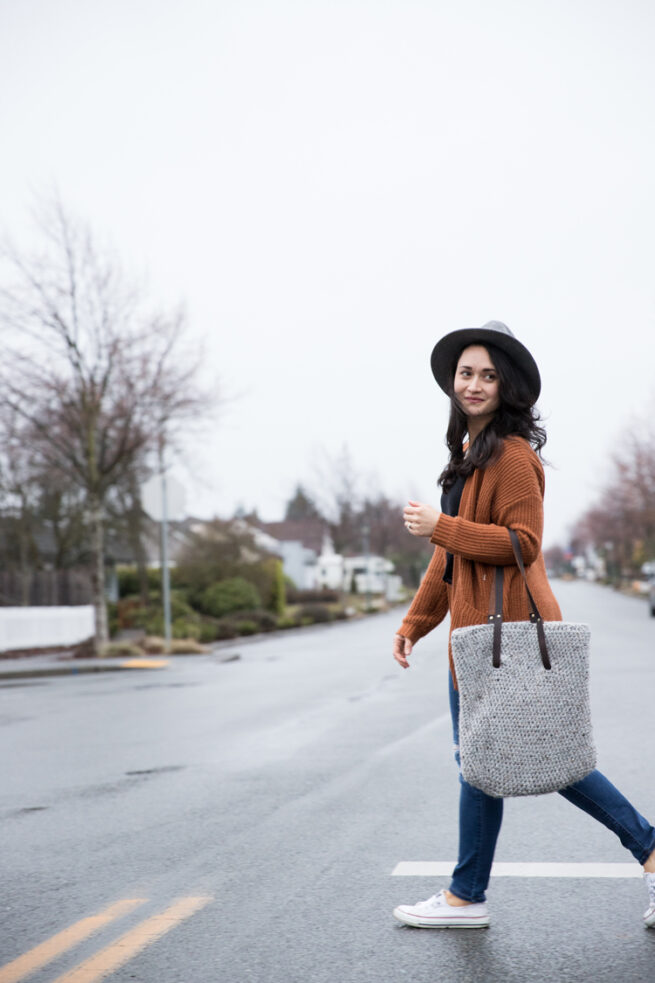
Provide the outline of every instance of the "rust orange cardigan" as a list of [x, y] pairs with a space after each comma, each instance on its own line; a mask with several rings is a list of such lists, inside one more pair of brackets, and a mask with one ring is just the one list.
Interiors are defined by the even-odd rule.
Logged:
[[[544, 621], [561, 620], [561, 611], [548, 582], [541, 547], [543, 524], [544, 473], [540, 459], [525, 439], [514, 436], [505, 439], [502, 451], [497, 460], [483, 469], [477, 469], [465, 482], [457, 516], [440, 515], [431, 537], [435, 550], [426, 574], [398, 633], [416, 642], [440, 623], [450, 611], [450, 630], [465, 626], [486, 623], [489, 612], [495, 565], [505, 566], [503, 605], [504, 621], [529, 620], [529, 608], [525, 588], [513, 555], [508, 526], [517, 532], [532, 593]], [[452, 587], [443, 581], [447, 550], [454, 555]], [[450, 668], [455, 680], [452, 656], [449, 645]]]

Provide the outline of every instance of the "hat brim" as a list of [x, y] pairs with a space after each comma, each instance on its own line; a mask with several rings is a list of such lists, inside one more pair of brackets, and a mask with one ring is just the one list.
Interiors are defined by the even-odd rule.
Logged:
[[431, 357], [431, 369], [438, 384], [447, 395], [451, 395], [452, 373], [462, 350], [471, 344], [487, 342], [502, 350], [525, 374], [529, 389], [534, 402], [538, 399], [541, 389], [540, 375], [536, 362], [527, 348], [511, 335], [486, 328], [467, 328], [454, 331], [446, 335], [435, 345]]

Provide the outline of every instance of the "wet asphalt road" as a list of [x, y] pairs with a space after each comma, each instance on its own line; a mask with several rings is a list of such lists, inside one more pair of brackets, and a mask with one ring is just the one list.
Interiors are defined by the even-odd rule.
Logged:
[[[655, 933], [641, 926], [646, 894], [640, 880], [493, 878], [489, 894], [493, 923], [488, 932], [424, 931], [403, 928], [390, 917], [394, 904], [422, 899], [448, 883], [446, 878], [391, 877], [394, 866], [402, 860], [450, 860], [456, 855], [458, 782], [452, 756], [446, 685], [445, 626], [418, 644], [410, 671], [399, 670], [389, 655], [391, 636], [401, 617], [393, 614], [233, 646], [240, 659], [223, 663], [212, 657], [177, 658], [167, 669], [35, 680], [0, 687], [2, 870], [0, 965], [15, 959], [56, 934], [123, 899], [139, 899], [141, 904], [26, 977], [37, 983], [71, 980], [70, 970], [179, 899], [202, 898], [202, 906], [157, 939], [149, 939], [105, 979], [146, 983], [310, 983], [526, 981], [654, 983]], [[655, 815], [655, 770], [652, 763], [655, 624], [643, 603], [592, 585], [555, 583], [566, 619], [591, 622], [593, 639], [593, 708], [600, 767], [651, 820]], [[626, 862], [632, 859], [608, 831], [554, 795], [508, 802], [496, 860], [519, 862]], [[75, 983], [101, 978], [90, 965], [75, 976]]]

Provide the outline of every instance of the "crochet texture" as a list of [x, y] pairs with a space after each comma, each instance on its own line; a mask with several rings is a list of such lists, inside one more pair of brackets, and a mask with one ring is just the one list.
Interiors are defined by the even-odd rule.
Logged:
[[450, 637], [460, 693], [460, 750], [462, 777], [470, 784], [495, 797], [541, 794], [557, 790], [582, 779], [595, 767], [596, 755], [593, 742], [589, 696], [589, 652], [590, 630], [587, 625], [555, 621], [544, 624], [552, 669], [546, 670], [541, 663], [535, 626], [528, 622], [507, 622], [502, 627], [501, 667], [494, 669], [492, 665], [492, 624], [457, 628]]

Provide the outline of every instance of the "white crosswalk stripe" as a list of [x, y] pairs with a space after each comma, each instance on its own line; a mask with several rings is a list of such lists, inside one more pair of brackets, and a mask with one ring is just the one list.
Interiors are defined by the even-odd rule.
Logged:
[[[641, 878], [643, 874], [641, 867], [634, 863], [511, 863], [498, 862], [492, 865], [491, 877], [531, 877], [554, 878]], [[450, 876], [457, 861], [409, 861], [399, 862], [392, 872], [392, 876]]]

